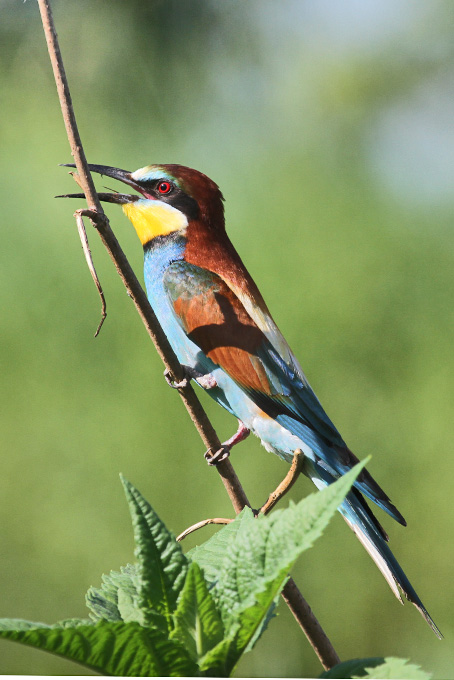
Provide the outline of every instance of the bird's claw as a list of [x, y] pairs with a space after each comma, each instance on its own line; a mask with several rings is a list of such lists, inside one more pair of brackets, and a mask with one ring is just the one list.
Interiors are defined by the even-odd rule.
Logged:
[[216, 466], [225, 461], [229, 457], [230, 453], [230, 448], [225, 445], [221, 445], [221, 448], [213, 454], [211, 448], [205, 452], [204, 456], [208, 464], [212, 466]]
[[179, 381], [180, 382], [175, 381], [173, 375], [169, 369], [164, 370], [164, 377], [167, 383], [170, 387], [174, 389], [178, 389], [183, 388], [187, 386], [189, 381], [187, 377], [184, 377], [183, 380]]
[[239, 425], [236, 433], [229, 439], [221, 444], [221, 448], [213, 454], [212, 449], [208, 449], [205, 453], [204, 456], [209, 465], [217, 465], [225, 460], [229, 457], [231, 448], [235, 445], [244, 440], [250, 434], [250, 430], [246, 427], [242, 421], [238, 420]]
[[174, 389], [185, 388], [192, 378], [203, 388], [208, 390], [217, 386], [217, 382], [215, 378], [211, 373], [203, 374], [189, 366], [183, 365], [181, 366], [185, 377], [179, 382], [175, 381], [171, 372], [167, 368], [164, 373], [164, 376], [168, 385]]
[[226, 441], [222, 445], [228, 447], [229, 449], [241, 442], [245, 440], [250, 434], [250, 430], [246, 427], [242, 421], [238, 419], [238, 428], [236, 433]]

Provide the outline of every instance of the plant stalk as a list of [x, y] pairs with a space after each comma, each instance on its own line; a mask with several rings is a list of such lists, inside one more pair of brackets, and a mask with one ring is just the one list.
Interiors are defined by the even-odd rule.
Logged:
[[[158, 352], [164, 364], [176, 381], [184, 379], [183, 371], [175, 354], [155, 315], [141, 286], [109, 225], [97, 195], [93, 180], [89, 171], [78, 129], [49, 0], [38, 0], [44, 30], [68, 138], [79, 176], [81, 186], [85, 194], [89, 210], [81, 210], [78, 214], [88, 216], [97, 230]], [[283, 596], [325, 669], [329, 669], [341, 661], [313, 613], [292, 579], [284, 587]], [[214, 452], [221, 448], [221, 442], [188, 380], [186, 385], [178, 390], [187, 410], [199, 433], [206, 447]], [[250, 504], [230, 461], [226, 460], [216, 467], [237, 514], [243, 507]]]

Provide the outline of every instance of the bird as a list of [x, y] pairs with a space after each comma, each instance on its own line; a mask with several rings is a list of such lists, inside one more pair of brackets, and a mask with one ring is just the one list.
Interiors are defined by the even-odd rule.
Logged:
[[[148, 299], [188, 378], [192, 378], [218, 403], [238, 419], [238, 430], [208, 461], [219, 464], [229, 453], [231, 448], [252, 433], [260, 439], [263, 447], [290, 463], [297, 448], [303, 452], [303, 472], [319, 490], [333, 483], [358, 463], [358, 459], [349, 448], [326, 413], [311, 387], [299, 363], [273, 319], [259, 290], [227, 235], [224, 214], [224, 198], [217, 184], [202, 172], [179, 164], [148, 165], [132, 172], [109, 166], [89, 164], [90, 171], [119, 181], [134, 189], [135, 194], [99, 192], [100, 201], [118, 204], [132, 223], [142, 244], [144, 253], [144, 277]], [[350, 491], [338, 510], [376, 564], [399, 601], [403, 603], [401, 592], [414, 604], [440, 640], [442, 635], [388, 546], [388, 535], [370, 508], [366, 498], [384, 511], [401, 525], [407, 526], [403, 516], [367, 470], [363, 467]], [[66, 197], [83, 198], [84, 194], [65, 194]]]

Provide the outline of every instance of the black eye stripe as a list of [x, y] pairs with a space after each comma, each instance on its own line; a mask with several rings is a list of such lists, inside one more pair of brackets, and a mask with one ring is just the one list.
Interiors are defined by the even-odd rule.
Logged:
[[[170, 180], [164, 178], [141, 183], [146, 192], [160, 200], [167, 203], [184, 213], [189, 220], [199, 218], [199, 207], [197, 201], [186, 193], [176, 184]], [[166, 188], [168, 184], [169, 189]]]

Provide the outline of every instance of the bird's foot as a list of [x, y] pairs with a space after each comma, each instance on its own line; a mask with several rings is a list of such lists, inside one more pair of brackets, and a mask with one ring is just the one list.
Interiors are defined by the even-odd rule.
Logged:
[[183, 380], [177, 382], [172, 379], [171, 372], [166, 369], [164, 376], [169, 386], [175, 389], [186, 387], [190, 379], [196, 380], [201, 387], [205, 389], [211, 389], [217, 386], [217, 382], [215, 378], [211, 373], [203, 374], [191, 367], [186, 365], [182, 365], [184, 376]]
[[205, 453], [204, 456], [208, 464], [212, 466], [216, 466], [225, 461], [229, 457], [230, 453], [230, 448], [222, 444], [220, 449], [214, 453], [212, 453], [212, 449], [208, 449]]
[[225, 460], [229, 457], [231, 448], [245, 439], [249, 436], [250, 430], [244, 425], [242, 421], [238, 420], [238, 428], [236, 433], [226, 441], [221, 444], [221, 448], [213, 454], [211, 449], [209, 449], [205, 452], [204, 456], [209, 465], [217, 465]]
[[187, 386], [189, 381], [184, 370], [185, 376], [181, 381], [175, 381], [172, 372], [167, 368], [164, 372], [164, 377], [167, 383], [170, 387], [174, 389], [178, 389], [183, 388]]

